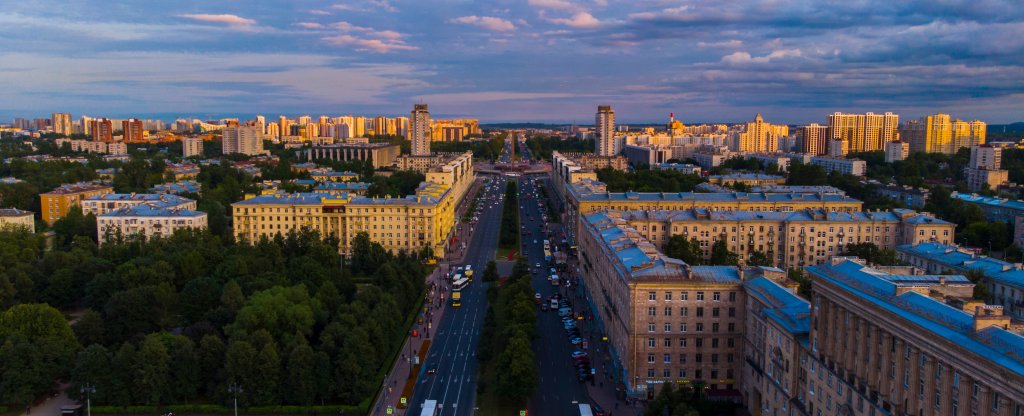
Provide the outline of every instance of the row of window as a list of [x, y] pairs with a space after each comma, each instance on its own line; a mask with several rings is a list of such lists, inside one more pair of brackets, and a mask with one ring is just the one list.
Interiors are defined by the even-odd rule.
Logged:
[[[701, 291], [697, 291], [694, 298], [698, 301], [702, 301], [705, 300], [705, 292]], [[648, 291], [648, 301], [657, 301], [657, 292], [653, 291]], [[679, 300], [684, 301], [689, 300], [689, 292], [684, 291], [679, 293]], [[712, 301], [721, 301], [722, 296], [722, 292], [712, 292]], [[673, 292], [669, 291], [665, 291], [663, 297], [664, 300], [669, 301], [673, 301]], [[732, 302], [736, 301], [736, 292], [728, 292], [728, 300]]]
[[[704, 344], [704, 338], [700, 337], [694, 338], [694, 348], [702, 348]], [[669, 337], [663, 338], [662, 347], [671, 348], [673, 344], [673, 339]], [[687, 348], [688, 343], [688, 339], [684, 337], [678, 339], [677, 343], [681, 349]], [[647, 341], [648, 348], [656, 348], [657, 346], [656, 338], [650, 336]], [[715, 337], [716, 338], [710, 338], [710, 342], [711, 348], [719, 348], [719, 338]], [[735, 339], [730, 337], [726, 338], [726, 347], [731, 348], [735, 347]]]
[[[695, 317], [705, 317], [705, 307], [695, 307]], [[685, 317], [689, 316], [689, 307], [680, 307], [679, 316]], [[716, 307], [711, 308], [711, 317], [720, 317], [721, 308]], [[728, 307], [727, 311], [728, 317], [736, 317], [736, 307]], [[663, 314], [665, 316], [673, 316], [673, 307], [664, 307]], [[657, 316], [657, 307], [648, 307], [648, 316]]]
[[[695, 332], [704, 332], [705, 327], [703, 322], [697, 322], [695, 325]], [[679, 332], [685, 333], [689, 331], [688, 323], [679, 323]], [[720, 331], [720, 324], [716, 322], [711, 324], [711, 332], [716, 333]], [[671, 323], [664, 323], [663, 325], [664, 331], [662, 332], [673, 332]], [[727, 324], [727, 332], [731, 333], [735, 331], [735, 323], [731, 322]], [[656, 332], [656, 324], [652, 322], [653, 323], [648, 323], [648, 332]]]
[[[687, 368], [680, 368], [677, 373], [679, 379], [687, 379], [689, 373]], [[703, 373], [702, 369], [695, 369], [693, 372], [694, 379], [699, 380], [703, 379]], [[720, 374], [718, 369], [710, 369], [710, 380], [717, 380]], [[669, 367], [662, 370], [662, 378], [672, 378], [672, 371]], [[656, 377], [656, 369], [652, 368], [647, 368], [647, 377], [652, 378]], [[730, 380], [734, 377], [733, 369], [726, 369], [726, 378]]]

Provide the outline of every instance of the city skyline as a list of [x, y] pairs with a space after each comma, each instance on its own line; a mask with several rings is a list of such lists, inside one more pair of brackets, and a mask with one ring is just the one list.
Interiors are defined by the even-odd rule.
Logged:
[[823, 123], [829, 113], [895, 112], [905, 121], [940, 112], [999, 125], [1023, 120], [1024, 72], [1018, 57], [1024, 50], [1024, 41], [1017, 35], [1024, 26], [1024, 13], [1010, 1], [887, 2], [875, 1], [836, 5], [825, 2], [748, 2], [711, 6], [696, 2], [647, 2], [540, 0], [467, 5], [455, 2], [432, 2], [429, 8], [406, 1], [373, 0], [345, 2], [262, 2], [256, 5], [192, 2], [170, 5], [125, 1], [120, 8], [97, 2], [12, 4], [0, 14], [1, 78], [8, 87], [0, 95], [0, 119], [47, 116], [54, 111], [110, 117], [173, 118], [180, 116], [362, 113], [401, 115], [416, 102], [429, 103], [437, 118], [471, 116], [488, 123], [529, 121], [590, 124], [595, 104], [612, 104], [620, 124], [659, 122], [673, 112], [685, 123], [750, 121], [758, 111], [770, 122], [793, 124]]

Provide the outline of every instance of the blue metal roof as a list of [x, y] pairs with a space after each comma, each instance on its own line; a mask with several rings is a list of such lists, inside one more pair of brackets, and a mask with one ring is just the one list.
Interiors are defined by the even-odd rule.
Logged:
[[989, 279], [995, 282], [1024, 289], [1024, 269], [1014, 264], [984, 256], [979, 256], [960, 250], [956, 247], [930, 242], [916, 245], [905, 245], [897, 246], [896, 251], [922, 258], [965, 273], [969, 271], [980, 271]]
[[719, 193], [705, 193], [683, 192], [674, 193], [662, 192], [606, 192], [604, 184], [598, 181], [580, 181], [568, 187], [569, 191], [579, 201], [649, 201], [653, 202], [664, 201], [691, 201], [720, 202], [724, 203], [738, 201], [762, 202], [769, 203], [781, 203], [797, 201], [826, 202], [839, 202], [862, 203], [858, 200], [841, 194], [811, 193], [749, 193], [741, 192]]
[[950, 197], [959, 199], [965, 202], [1020, 211], [1024, 211], [1024, 201], [992, 197], [985, 196], [974, 194], [964, 194], [953, 192]]
[[897, 283], [885, 279], [885, 274], [849, 260], [834, 265], [824, 264], [806, 267], [808, 272], [848, 292], [909, 321], [921, 329], [932, 333], [974, 353], [980, 358], [986, 359], [1019, 375], [1024, 375], [1024, 337], [994, 326], [980, 331], [974, 331], [972, 315], [916, 292], [908, 291], [896, 296]]
[[187, 193], [198, 193], [201, 191], [202, 187], [200, 183], [192, 180], [182, 181], [158, 184], [148, 189], [148, 191], [174, 194]]
[[913, 223], [952, 224], [926, 214], [920, 214], [913, 211], [896, 211], [834, 212], [818, 209], [809, 209], [789, 212], [767, 211], [712, 211], [702, 208], [696, 208], [688, 210], [664, 210], [650, 211], [632, 210], [622, 211], [624, 219], [646, 219], [658, 221], [700, 221], [704, 220], [725, 221], [752, 221], [757, 220], [795, 222], [818, 222], [824, 220], [835, 222], [876, 222], [880, 221], [893, 222], [906, 221]]
[[367, 190], [371, 184], [363, 182], [326, 182], [316, 185], [315, 190]]
[[199, 217], [207, 214], [204, 212], [191, 210], [167, 208], [154, 204], [149, 203], [123, 208], [100, 215], [100, 217]]
[[810, 327], [810, 303], [771, 279], [763, 277], [757, 277], [744, 282], [747, 295], [758, 299], [767, 306], [763, 311], [769, 319], [773, 320], [789, 332], [794, 334], [809, 333]]
[[717, 179], [723, 179], [727, 180], [732, 179], [741, 179], [764, 180], [784, 180], [785, 177], [776, 175], [772, 175], [757, 173], [730, 173], [732, 174], [712, 175], [708, 178]]

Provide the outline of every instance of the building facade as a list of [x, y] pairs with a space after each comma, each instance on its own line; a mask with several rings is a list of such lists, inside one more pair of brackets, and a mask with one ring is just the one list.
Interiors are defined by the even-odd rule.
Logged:
[[595, 117], [595, 133], [596, 137], [595, 144], [596, 145], [595, 154], [599, 156], [614, 156], [618, 155], [620, 150], [615, 139], [615, 114], [610, 105], [599, 105]]
[[222, 146], [222, 154], [233, 154], [237, 153], [252, 156], [259, 155], [267, 153], [263, 149], [263, 135], [258, 126], [231, 126], [222, 128], [222, 135], [223, 139]]
[[192, 157], [194, 156], [199, 157], [203, 156], [204, 152], [203, 147], [203, 139], [199, 137], [183, 137], [181, 140], [183, 151], [183, 157]]
[[835, 171], [844, 174], [848, 174], [856, 176], [865, 176], [867, 167], [865, 160], [855, 159], [851, 159], [832, 157], [817, 156], [811, 158], [810, 164], [821, 166], [828, 173]]
[[415, 156], [425, 156], [430, 155], [431, 128], [430, 115], [427, 104], [415, 104], [414, 108], [410, 114], [410, 130], [411, 154]]
[[0, 230], [21, 229], [34, 233], [35, 231], [34, 212], [22, 210], [15, 208], [0, 208]]
[[132, 206], [128, 206], [97, 216], [97, 233], [100, 243], [115, 241], [122, 238], [142, 238], [146, 240], [170, 236], [179, 229], [206, 229], [208, 224], [207, 213], [184, 208], [171, 208], [155, 203], [145, 203]]
[[97, 216], [130, 207], [142, 205], [148, 205], [152, 207], [185, 210], [197, 210], [196, 201], [173, 194], [145, 193], [134, 193], [128, 194], [106, 193], [108, 194], [95, 195], [84, 198], [80, 203], [84, 214], [93, 214]]
[[66, 216], [73, 206], [79, 206], [83, 200], [95, 196], [113, 193], [113, 187], [106, 185], [101, 185], [85, 183], [71, 184], [63, 185], [47, 193], [40, 194], [41, 219], [51, 226], [58, 220]]
[[816, 155], [821, 155], [827, 153], [828, 130], [828, 126], [823, 126], [813, 122], [812, 124], [798, 128], [796, 134], [798, 152]]
[[902, 141], [896, 141], [892, 142], [886, 143], [885, 152], [885, 161], [888, 163], [893, 163], [891, 162], [906, 160], [909, 155], [910, 149], [909, 143]]
[[323, 159], [339, 161], [369, 160], [375, 169], [391, 166], [395, 163], [400, 154], [400, 145], [387, 143], [344, 143], [328, 145], [316, 146], [300, 151], [305, 160], [312, 161]]
[[847, 152], [862, 152], [884, 150], [887, 143], [897, 140], [898, 136], [898, 115], [890, 112], [883, 114], [876, 114], [869, 112], [865, 114], [846, 114], [838, 112], [828, 115], [828, 140], [838, 140], [846, 143]]
[[814, 289], [812, 301], [813, 310], [807, 361], [808, 413], [869, 415], [874, 414], [910, 415], [1015, 415], [1024, 412], [1024, 338], [1008, 330], [1010, 319], [1002, 314], [1002, 307], [964, 301], [959, 309], [930, 297], [931, 285], [918, 283], [918, 276], [893, 276], [873, 270], [853, 261], [838, 259], [832, 263], [807, 267]]
[[53, 113], [51, 116], [51, 120], [52, 128], [54, 132], [62, 135], [69, 136], [74, 133], [72, 122], [71, 114], [67, 113]]
[[689, 240], [697, 240], [704, 260], [710, 260], [712, 246], [719, 241], [725, 241], [728, 249], [738, 255], [741, 265], [755, 253], [761, 253], [771, 260], [774, 266], [790, 268], [823, 263], [833, 256], [844, 255], [849, 244], [870, 243], [884, 249], [893, 249], [899, 245], [932, 242], [947, 244], [954, 242], [956, 225], [928, 214], [905, 210], [854, 212], [830, 212], [819, 209], [808, 209], [789, 212], [753, 211], [713, 211], [706, 209], [641, 211], [614, 211], [606, 215], [620, 217], [648, 241], [663, 249], [672, 236], [681, 236]]

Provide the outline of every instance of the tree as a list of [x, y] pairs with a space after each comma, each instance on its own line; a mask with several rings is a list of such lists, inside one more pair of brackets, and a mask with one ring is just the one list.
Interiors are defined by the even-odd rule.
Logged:
[[197, 353], [198, 367], [205, 371], [201, 371], [200, 385], [205, 389], [205, 395], [208, 397], [219, 397], [224, 386], [221, 369], [225, 367], [225, 346], [220, 337], [213, 335], [206, 335], [201, 339]]
[[738, 265], [738, 258], [737, 254], [730, 251], [727, 246], [726, 242], [723, 240], [718, 240], [712, 245], [711, 256], [709, 264], [714, 265]]
[[258, 405], [267, 405], [277, 403], [280, 386], [281, 365], [276, 343], [271, 340], [263, 346], [258, 355], [256, 364], [258, 373], [260, 376], [253, 388], [254, 403]]
[[90, 309], [86, 309], [76, 323], [72, 327], [76, 337], [81, 345], [86, 346], [99, 343], [100, 344], [104, 343], [105, 337], [105, 330], [104, 323], [100, 314]]
[[283, 391], [288, 393], [282, 396], [291, 404], [306, 405], [312, 404], [316, 396], [315, 374], [316, 370], [316, 354], [303, 337], [295, 337], [296, 341], [287, 358], [284, 370], [284, 380]]
[[13, 307], [0, 314], [0, 377], [0, 397], [8, 398], [10, 403], [19, 403], [26, 402], [36, 395], [46, 391], [57, 378], [67, 375], [72, 367], [80, 346], [72, 330], [60, 312], [47, 304], [21, 304]]
[[494, 260], [490, 260], [487, 264], [483, 272], [482, 278], [484, 282], [494, 282], [498, 280], [499, 276], [496, 265], [496, 263]]
[[141, 344], [136, 359], [136, 372], [133, 382], [137, 390], [137, 396], [143, 403], [151, 405], [161, 405], [168, 396], [167, 391], [170, 386], [170, 371], [169, 364], [170, 356], [162, 340], [162, 334], [158, 333], [146, 335]]
[[518, 331], [510, 339], [504, 352], [498, 356], [496, 370], [497, 374], [497, 381], [496, 390], [499, 395], [518, 405], [524, 404], [533, 392], [538, 383], [539, 377], [537, 368], [534, 363], [534, 356], [526, 332]]
[[669, 239], [665, 246], [665, 254], [671, 257], [679, 259], [690, 265], [699, 265], [703, 264], [703, 255], [701, 250], [699, 241], [695, 238], [687, 239], [682, 235], [672, 235]]
[[93, 344], [80, 352], [77, 356], [74, 368], [71, 375], [71, 388], [65, 390], [73, 397], [78, 397], [82, 386], [89, 385], [96, 388], [96, 392], [89, 397], [97, 403], [105, 403], [111, 388], [110, 380], [111, 374], [111, 353], [103, 346], [99, 344]]
[[201, 385], [201, 373], [211, 370], [200, 366], [199, 355], [193, 343], [189, 338], [182, 336], [174, 336], [171, 340], [169, 361], [170, 373], [170, 398], [175, 401], [187, 401], [197, 395]]
[[251, 332], [261, 329], [266, 329], [275, 338], [288, 342], [293, 335], [297, 333], [307, 336], [311, 335], [315, 321], [315, 317], [322, 309], [318, 301], [310, 297], [304, 285], [300, 285], [289, 287], [276, 286], [270, 289], [255, 293], [238, 313], [236, 321], [225, 329], [228, 334], [239, 335], [244, 332]]
[[748, 261], [747, 260], [746, 264], [752, 266], [773, 266], [774, 264], [773, 260], [769, 256], [763, 252], [759, 251], [755, 251], [750, 254]]
[[257, 365], [258, 353], [256, 349], [249, 343], [245, 341], [232, 340], [229, 345], [225, 357], [224, 369], [225, 373], [225, 382], [228, 384], [238, 384], [243, 388], [243, 392], [238, 395], [240, 404], [245, 405], [251, 405], [254, 389], [259, 383], [259, 379], [262, 375], [259, 372], [259, 366]]

